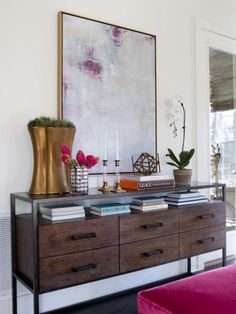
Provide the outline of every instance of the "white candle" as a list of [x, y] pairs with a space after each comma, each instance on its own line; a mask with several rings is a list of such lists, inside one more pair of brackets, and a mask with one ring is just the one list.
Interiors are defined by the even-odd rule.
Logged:
[[116, 146], [116, 152], [115, 159], [118, 160], [119, 160], [119, 141], [118, 130], [116, 130], [116, 142], [115, 140]]
[[106, 160], [107, 160], [107, 133], [108, 132], [104, 131], [104, 155], [103, 159]]

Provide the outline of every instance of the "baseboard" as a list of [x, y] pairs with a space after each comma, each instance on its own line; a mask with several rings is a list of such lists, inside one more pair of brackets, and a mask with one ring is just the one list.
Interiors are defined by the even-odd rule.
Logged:
[[[18, 303], [20, 304], [18, 314], [22, 314], [31, 313], [32, 311], [32, 306], [33, 302], [32, 301], [32, 297], [31, 293], [27, 292], [19, 292], [18, 295]], [[5, 290], [0, 293], [0, 313], [5, 314], [12, 314], [12, 294], [11, 290]]]
[[[222, 258], [216, 258], [218, 259], [211, 260], [204, 263], [204, 269], [211, 267], [216, 267], [222, 264]], [[231, 256], [227, 256], [226, 262], [228, 263], [226, 264], [231, 264], [235, 262], [236, 260], [236, 255], [229, 255]]]

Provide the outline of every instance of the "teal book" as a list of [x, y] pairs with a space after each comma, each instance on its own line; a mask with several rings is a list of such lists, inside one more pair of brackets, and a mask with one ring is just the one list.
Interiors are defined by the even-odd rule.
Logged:
[[129, 204], [115, 203], [108, 203], [106, 204], [101, 204], [91, 205], [90, 208], [91, 209], [94, 211], [103, 212], [110, 212], [117, 211], [121, 210], [122, 211], [131, 209]]

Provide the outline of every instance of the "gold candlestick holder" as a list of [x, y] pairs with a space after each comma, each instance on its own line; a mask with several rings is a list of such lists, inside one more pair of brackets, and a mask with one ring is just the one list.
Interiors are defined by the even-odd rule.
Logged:
[[111, 190], [111, 189], [108, 184], [107, 175], [107, 170], [108, 160], [103, 160], [103, 186], [100, 188], [98, 190], [104, 193], [106, 192], [110, 192]]
[[115, 165], [116, 181], [115, 188], [110, 191], [116, 193], [126, 192], [125, 190], [121, 188], [120, 183], [120, 173], [119, 168], [120, 164], [120, 160], [115, 160]]

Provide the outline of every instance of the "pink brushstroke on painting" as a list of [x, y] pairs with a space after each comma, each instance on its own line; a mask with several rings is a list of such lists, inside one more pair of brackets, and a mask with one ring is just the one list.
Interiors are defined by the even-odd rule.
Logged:
[[88, 59], [79, 64], [79, 66], [80, 70], [85, 72], [94, 78], [97, 78], [101, 80], [102, 68], [101, 64], [97, 62], [93, 62], [95, 61]]
[[92, 47], [88, 47], [86, 53], [86, 60], [82, 61], [84, 62], [79, 63], [79, 69], [84, 72], [91, 76], [93, 78], [102, 80], [100, 79], [102, 79], [101, 75], [103, 70], [102, 66], [99, 62], [95, 61], [94, 54], [94, 48]]
[[122, 43], [122, 31], [121, 29], [117, 27], [113, 27], [112, 32], [113, 37], [113, 41], [115, 45], [115, 46], [120, 47], [121, 47]]

